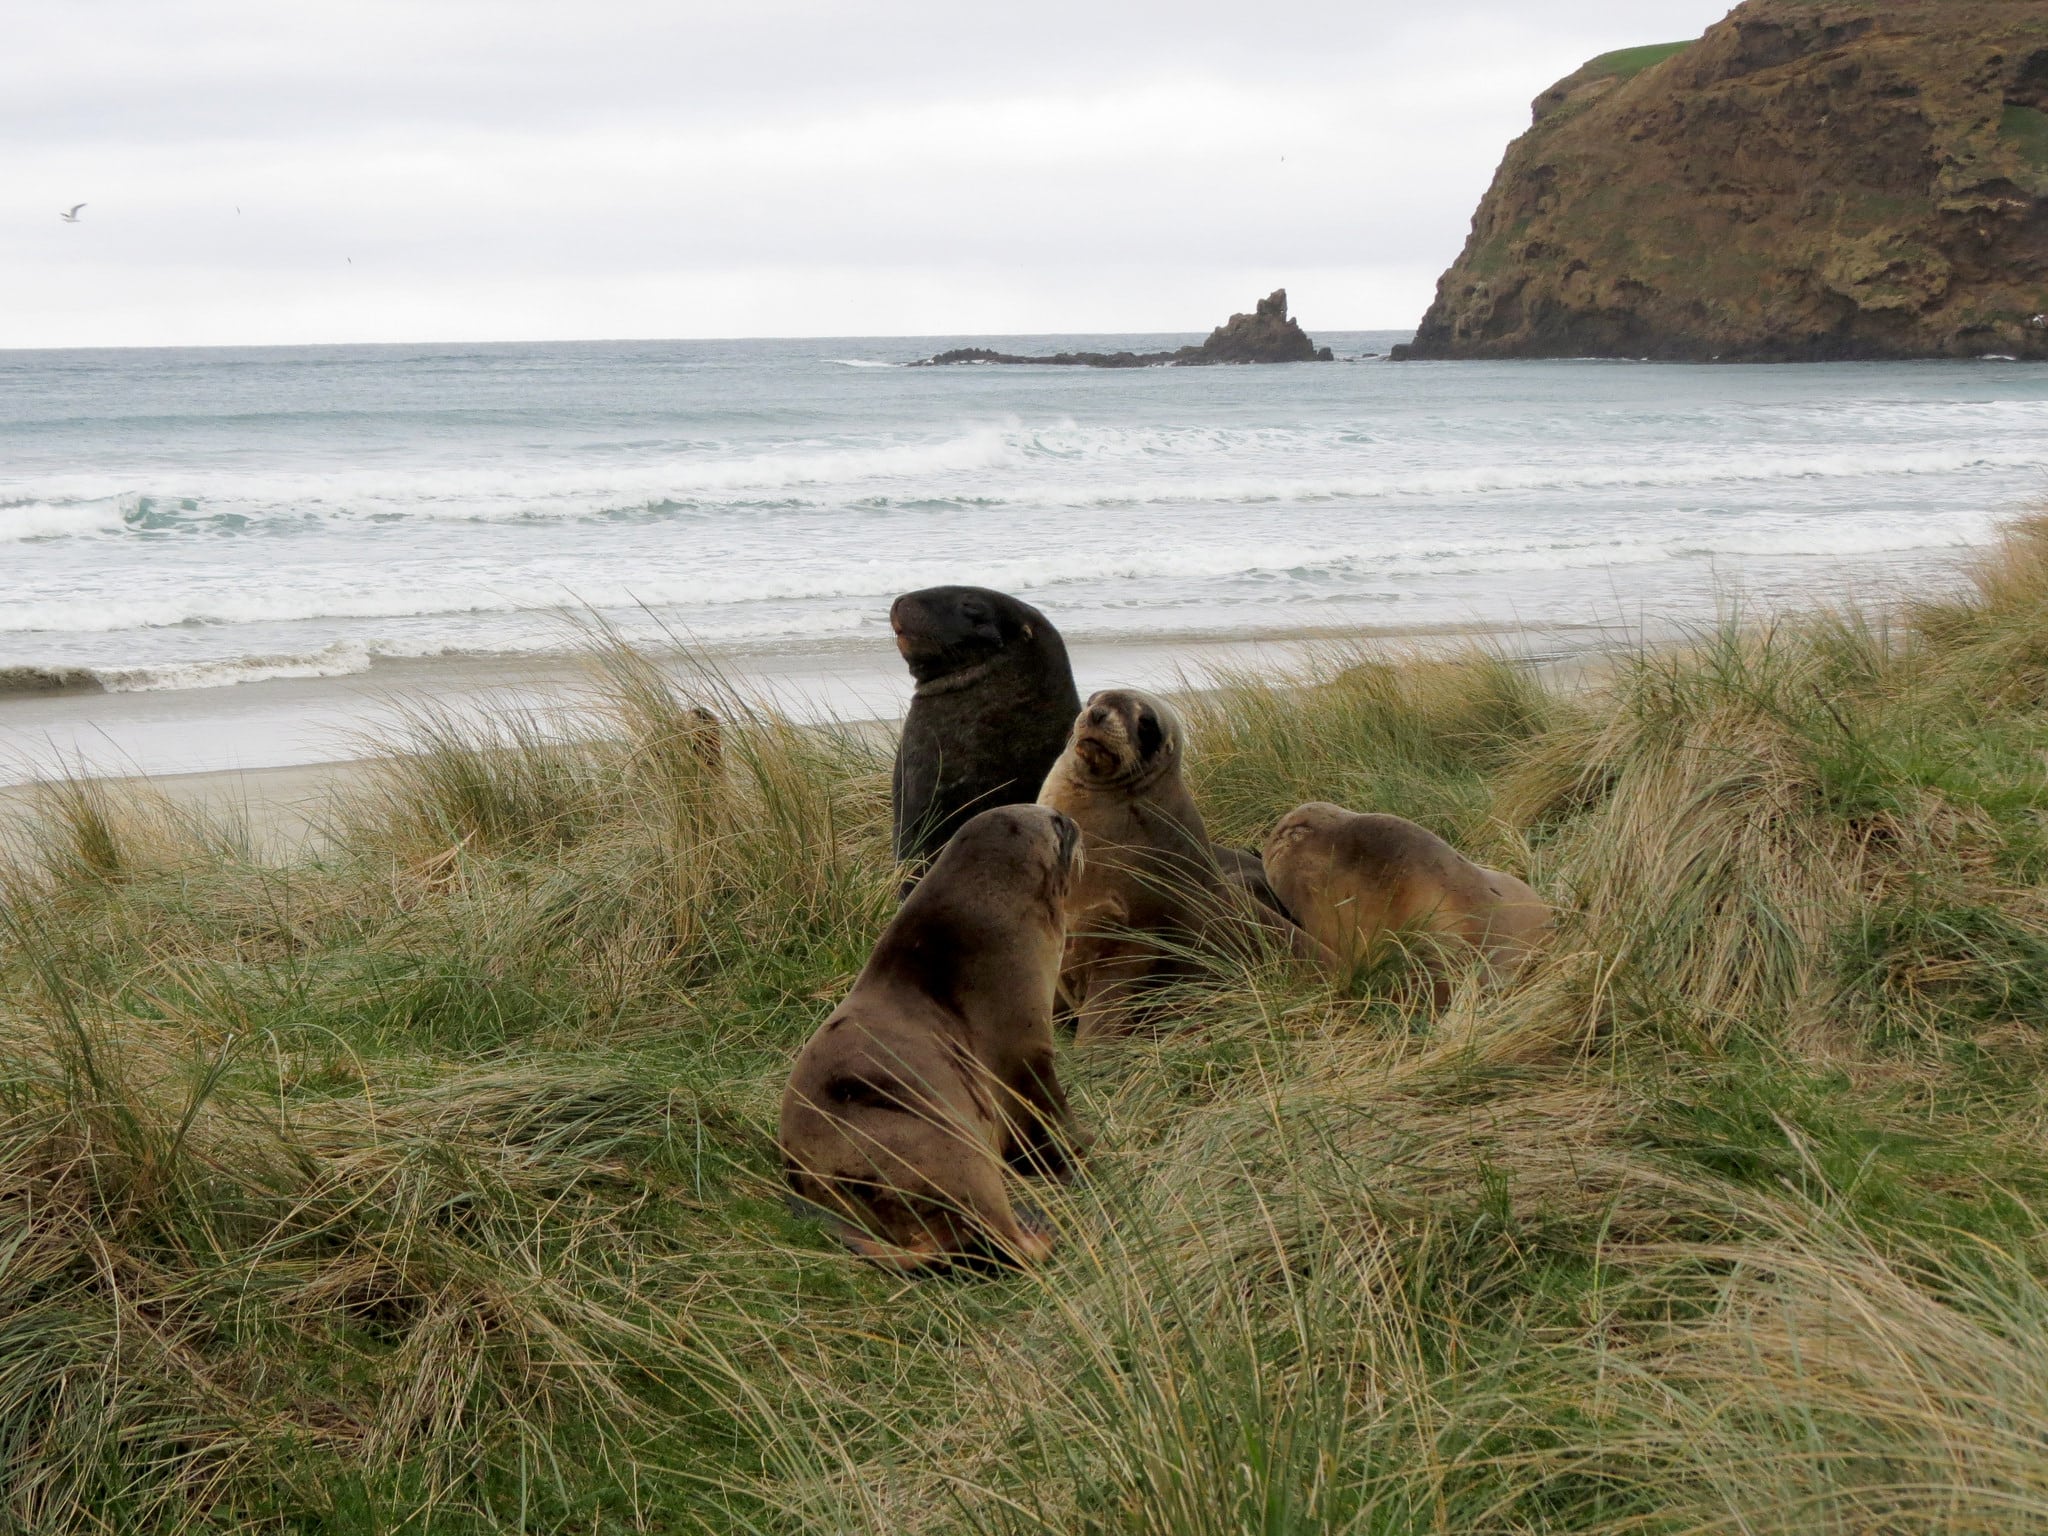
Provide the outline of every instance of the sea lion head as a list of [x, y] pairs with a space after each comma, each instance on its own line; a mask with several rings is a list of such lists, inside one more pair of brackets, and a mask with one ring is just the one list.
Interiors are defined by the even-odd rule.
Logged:
[[1262, 855], [1265, 860], [1272, 860], [1288, 851], [1305, 838], [1333, 835], [1346, 821], [1353, 819], [1353, 814], [1334, 804], [1326, 802], [1309, 802], [1285, 814], [1264, 842]]
[[949, 841], [939, 859], [906, 903], [906, 913], [923, 898], [935, 901], [963, 883], [975, 892], [975, 901], [986, 904], [997, 891], [1043, 900], [1051, 912], [1058, 913], [1068, 892], [1080, 876], [1084, 858], [1080, 828], [1070, 817], [1050, 807], [1033, 804], [1014, 804], [983, 811], [967, 821]]
[[890, 621], [899, 650], [920, 686], [987, 664], [1009, 650], [1033, 647], [1052, 631], [1042, 613], [1012, 596], [988, 589], [964, 586], [940, 586], [900, 595], [891, 606]]
[[1069, 750], [1080, 780], [1091, 787], [1140, 790], [1179, 767], [1182, 735], [1178, 718], [1162, 700], [1136, 690], [1111, 689], [1092, 694], [1077, 716], [1069, 738]]

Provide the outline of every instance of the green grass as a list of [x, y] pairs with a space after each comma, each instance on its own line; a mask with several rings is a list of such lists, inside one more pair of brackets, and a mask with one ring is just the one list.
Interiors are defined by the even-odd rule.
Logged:
[[705, 678], [693, 689], [724, 721], [715, 751], [679, 685], [620, 646], [592, 655], [605, 706], [581, 738], [421, 714], [333, 813], [323, 849], [282, 868], [251, 858], [242, 834], [94, 784], [59, 785], [13, 834], [0, 878], [0, 1531], [1350, 1533], [2016, 1532], [2048, 1526], [2048, 639], [2048, 524], [2024, 523], [1954, 598], [1703, 633], [1691, 647], [1621, 657], [1603, 687], [1565, 694], [1498, 656], [1392, 664], [1335, 649], [1294, 680], [1240, 676], [1188, 701], [1192, 779], [1219, 835], [1246, 843], [1308, 797], [1411, 814], [1548, 891], [1564, 913], [1556, 948], [1507, 993], [1462, 986], [1434, 1012], [1395, 974], [1338, 991], [1278, 960], [1229, 960], [1178, 999], [1176, 1029], [1065, 1053], [1062, 1072], [1099, 1141], [1083, 1184], [1047, 1197], [1062, 1251], [1033, 1275], [906, 1284], [857, 1266], [781, 1205], [771, 1135], [782, 1076], [893, 910], [885, 748], [864, 735], [800, 728]]
[[2007, 105], [2002, 115], [1999, 128], [2000, 137], [2017, 145], [2027, 162], [2034, 168], [2048, 170], [2048, 114], [2038, 109], [2017, 105]]
[[1589, 78], [1631, 78], [1692, 46], [1695, 38], [1682, 41], [1633, 47], [1602, 54], [1588, 61], [1579, 72]]

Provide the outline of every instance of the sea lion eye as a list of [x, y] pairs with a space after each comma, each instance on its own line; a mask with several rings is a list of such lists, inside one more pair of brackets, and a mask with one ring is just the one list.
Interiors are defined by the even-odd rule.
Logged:
[[1143, 710], [1139, 716], [1137, 740], [1141, 758], [1149, 758], [1157, 752], [1163, 744], [1163, 731], [1155, 714], [1149, 710]]

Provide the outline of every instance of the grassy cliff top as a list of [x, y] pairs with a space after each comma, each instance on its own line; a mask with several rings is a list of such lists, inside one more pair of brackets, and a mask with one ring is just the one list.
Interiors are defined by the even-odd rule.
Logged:
[[1533, 114], [1538, 123], [1569, 106], [1575, 109], [1590, 99], [1632, 79], [1643, 72], [1691, 47], [1694, 40], [1641, 46], [1608, 52], [1595, 57], [1542, 93], [1533, 104]]
[[1577, 73], [1588, 78], [1613, 77], [1629, 78], [1693, 45], [1695, 38], [1681, 41], [1639, 46], [1601, 54], [1585, 63]]

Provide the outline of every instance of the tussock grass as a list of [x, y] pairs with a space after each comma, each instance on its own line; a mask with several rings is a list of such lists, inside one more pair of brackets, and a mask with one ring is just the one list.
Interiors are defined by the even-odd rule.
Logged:
[[1505, 993], [1461, 980], [1440, 1009], [1395, 973], [1339, 990], [1254, 947], [1165, 998], [1158, 1031], [1068, 1054], [1063, 1070], [1099, 1141], [1083, 1183], [1033, 1192], [1064, 1236], [1055, 1261], [1031, 1275], [907, 1284], [856, 1266], [782, 1204], [770, 1137], [789, 1057], [850, 980], [893, 906], [884, 743], [796, 725], [707, 674], [678, 675], [601, 638], [579, 722], [416, 713], [302, 859], [261, 863], [242, 833], [94, 783], [57, 784], [8, 838], [0, 880], [0, 1530], [1009, 1532], [2010, 1532], [2048, 1528], [2048, 841], [2048, 522], [2019, 525], [1958, 598], [1705, 633], [1690, 647], [1619, 658], [1610, 684], [1566, 697], [1499, 656], [1395, 664], [1334, 652], [1293, 680], [1240, 676], [1187, 703], [1194, 783], [1217, 835], [1245, 844], [1310, 797], [1408, 814], [1539, 885], [1564, 912], [1557, 947]]

